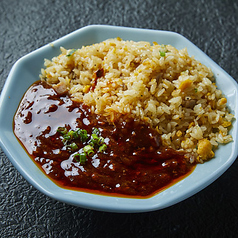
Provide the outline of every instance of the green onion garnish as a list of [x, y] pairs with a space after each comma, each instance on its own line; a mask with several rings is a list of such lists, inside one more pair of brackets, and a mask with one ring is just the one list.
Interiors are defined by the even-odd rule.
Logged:
[[165, 57], [165, 56], [168, 51], [165, 45], [162, 44], [160, 50], [159, 48], [160, 55], [161, 57]]
[[85, 164], [87, 157], [86, 158], [86, 153], [81, 153], [80, 156], [80, 164]]
[[73, 130], [68, 131], [66, 127], [58, 127], [57, 132], [59, 132], [62, 136], [63, 137], [62, 141], [66, 148], [67, 149], [73, 152], [79, 149], [77, 144], [75, 140], [79, 140], [85, 145], [82, 149], [83, 151], [81, 154], [80, 152], [75, 154], [74, 155], [75, 160], [80, 163], [83, 164], [87, 161], [87, 156], [91, 157], [97, 152], [101, 153], [107, 149], [107, 145], [104, 143], [104, 139], [100, 134], [100, 130], [97, 128], [93, 128], [92, 133], [90, 138], [89, 140], [89, 135], [85, 129], [81, 129]]
[[80, 164], [85, 164], [86, 160], [87, 160], [87, 156], [85, 152], [80, 153], [74, 154], [74, 159], [78, 162], [80, 162]]
[[95, 134], [98, 136], [100, 135], [100, 132], [98, 128], [93, 128], [92, 133], [92, 135]]
[[96, 146], [98, 143], [99, 139], [97, 135], [96, 134], [92, 134], [91, 137], [90, 143], [89, 144], [93, 146]]
[[71, 138], [68, 134], [64, 134], [66, 135], [63, 135], [63, 140], [62, 140], [65, 146], [66, 145], [69, 143], [69, 142]]
[[57, 132], [58, 132], [64, 135], [64, 133], [65, 135], [68, 131], [66, 127], [58, 127]]
[[106, 150], [107, 149], [107, 145], [106, 144], [102, 144], [99, 148], [99, 152], [102, 152]]
[[73, 55], [77, 50], [78, 49], [74, 49], [70, 50], [70, 52], [65, 56], [69, 57]]
[[71, 138], [73, 138], [74, 131], [70, 130], [72, 131], [69, 131], [67, 135]]
[[98, 140], [100, 146], [101, 145], [104, 143], [104, 138], [103, 137], [99, 137], [99, 142]]
[[76, 131], [80, 138], [83, 143], [86, 142], [87, 138], [88, 140], [88, 135], [86, 130], [82, 129], [79, 129]]
[[74, 142], [68, 145], [68, 146], [72, 151], [76, 151], [78, 148], [77, 144]]
[[87, 153], [88, 156], [91, 157], [94, 155], [94, 149], [93, 151], [94, 148], [90, 145], [86, 145], [83, 149], [85, 153]]

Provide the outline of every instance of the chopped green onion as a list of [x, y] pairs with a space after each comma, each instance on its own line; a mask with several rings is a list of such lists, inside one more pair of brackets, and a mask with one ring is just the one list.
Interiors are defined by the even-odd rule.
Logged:
[[68, 132], [68, 137], [69, 135], [71, 139], [77, 139], [79, 137], [78, 133], [72, 130]]
[[85, 153], [87, 153], [88, 156], [92, 157], [94, 155], [94, 151], [92, 146], [90, 145], [86, 145], [83, 149]]
[[69, 134], [65, 134], [63, 137], [64, 139], [68, 140], [72, 139], [71, 138]]
[[62, 134], [66, 134], [68, 131], [66, 127], [58, 127], [57, 132], [61, 133]]
[[92, 136], [94, 134], [98, 136], [99, 136], [100, 132], [98, 128], [93, 128], [92, 132]]
[[70, 52], [65, 56], [69, 57], [73, 55], [77, 50], [78, 49], [74, 49], [70, 50]]
[[97, 135], [96, 134], [92, 134], [91, 136], [91, 140], [90, 143], [92, 146], [96, 146], [98, 143], [99, 139]]
[[73, 136], [74, 130], [73, 132], [72, 130], [68, 132], [68, 135], [71, 139]]
[[161, 57], [165, 57], [165, 56], [168, 51], [166, 48], [166, 46], [162, 44], [160, 50], [159, 48], [160, 55]]
[[81, 154], [77, 153], [75, 154], [74, 155], [74, 159], [78, 162], [79, 162], [78, 157], [80, 157], [80, 155]]
[[69, 143], [68, 147], [71, 148], [72, 151], [76, 151], [78, 148], [77, 144], [74, 142], [70, 144]]
[[102, 145], [104, 142], [104, 138], [103, 137], [99, 137], [99, 143], [97, 144]]
[[86, 158], [86, 153], [81, 153], [80, 156], [80, 164], [85, 164], [87, 157]]
[[80, 148], [84, 151], [81, 154], [80, 152], [75, 154], [74, 155], [75, 160], [80, 163], [83, 164], [87, 161], [87, 156], [91, 157], [95, 154], [96, 150], [99, 153], [104, 151], [108, 148], [106, 144], [104, 144], [104, 138], [100, 135], [100, 131], [98, 128], [94, 128], [93, 127], [91, 136], [89, 141], [89, 136], [87, 132], [87, 130], [83, 129], [72, 130], [68, 131], [66, 127], [58, 127], [57, 132], [59, 132], [62, 136], [63, 137], [62, 141], [66, 147], [66, 149], [71, 150], [69, 151], [73, 152], [79, 149], [78, 146], [74, 140], [80, 139], [83, 144], [85, 144], [84, 148]]
[[[86, 160], [87, 160], [87, 156], [85, 152], [81, 152], [83, 153], [78, 153], [74, 155], [74, 159], [78, 162], [80, 162], [80, 164], [85, 164]], [[78, 159], [79, 157], [79, 161]]]
[[106, 150], [107, 149], [107, 145], [105, 144], [101, 145], [99, 148], [99, 152], [102, 152]]
[[78, 139], [79, 137], [78, 133], [74, 131], [73, 136], [74, 139]]
[[67, 134], [63, 136], [63, 142], [65, 145], [68, 144], [69, 140], [70, 142], [71, 137]]
[[91, 139], [89, 144], [93, 146], [97, 147], [103, 144], [104, 142], [104, 138], [101, 136], [99, 137], [100, 132], [99, 131], [97, 128], [94, 128], [93, 132], [95, 132], [91, 135]]
[[93, 134], [91, 135], [94, 140], [98, 140], [99, 139], [97, 135], [95, 134]]
[[77, 132], [77, 133], [79, 136], [82, 142], [84, 142], [88, 139], [88, 135], [86, 130], [82, 129], [78, 129]]

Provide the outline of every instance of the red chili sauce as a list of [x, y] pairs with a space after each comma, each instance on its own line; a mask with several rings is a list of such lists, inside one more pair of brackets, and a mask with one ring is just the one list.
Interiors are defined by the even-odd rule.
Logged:
[[[184, 157], [184, 155], [173, 150], [164, 148], [160, 144], [160, 137], [156, 131], [144, 124], [132, 119], [121, 119], [113, 123], [109, 123], [104, 117], [92, 113], [88, 107], [80, 103], [72, 101], [67, 94], [63, 95], [58, 94], [52, 87], [43, 82], [36, 82], [29, 89], [24, 96], [14, 117], [14, 133], [35, 163], [40, 167], [49, 178], [61, 187], [69, 189], [89, 192], [98, 194], [144, 198], [149, 197], [180, 180], [192, 172], [194, 168]], [[57, 131], [58, 127], [65, 127], [69, 130], [74, 130], [78, 128], [85, 129], [90, 135], [93, 128], [98, 128], [107, 146], [106, 150], [100, 153], [96, 153], [91, 157], [88, 156], [86, 162], [83, 164], [75, 160], [74, 152], [67, 150], [62, 141], [62, 136]], [[79, 149], [84, 146], [80, 140], [76, 140]]]

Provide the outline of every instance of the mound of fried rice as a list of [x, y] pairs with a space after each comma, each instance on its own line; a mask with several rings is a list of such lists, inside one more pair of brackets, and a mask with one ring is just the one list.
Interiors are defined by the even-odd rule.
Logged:
[[41, 70], [40, 78], [52, 86], [60, 93], [68, 92], [72, 99], [84, 103], [90, 107], [94, 113], [106, 116], [112, 122], [122, 116], [132, 117], [148, 124], [159, 132], [163, 145], [179, 151], [184, 151], [189, 158], [191, 162], [202, 162], [214, 157], [214, 151], [220, 143], [227, 143], [232, 141], [232, 136], [228, 134], [233, 117], [226, 106], [227, 100], [216, 86], [213, 74], [209, 68], [189, 56], [186, 49], [178, 50], [170, 45], [160, 45], [154, 42], [152, 46], [149, 42], [124, 41], [119, 38], [106, 40], [100, 43], [88, 46], [84, 46], [80, 49], [61, 49], [62, 53], [51, 60], [45, 60], [45, 68]]

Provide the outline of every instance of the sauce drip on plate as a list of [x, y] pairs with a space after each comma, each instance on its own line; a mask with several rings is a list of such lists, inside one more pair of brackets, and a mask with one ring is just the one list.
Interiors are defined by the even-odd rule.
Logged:
[[[58, 185], [64, 188], [100, 194], [109, 195], [135, 197], [149, 197], [182, 179], [193, 171], [194, 166], [187, 161], [182, 153], [179, 153], [171, 149], [166, 149], [160, 145], [160, 138], [157, 131], [133, 119], [122, 118], [113, 123], [109, 123], [105, 117], [97, 115], [91, 112], [89, 108], [81, 103], [72, 101], [67, 94], [59, 94], [50, 86], [43, 82], [35, 82], [28, 90], [24, 96], [14, 117], [14, 133], [35, 163], [42, 169], [44, 173]], [[74, 152], [66, 149], [62, 141], [62, 136], [57, 131], [58, 127], [64, 127], [69, 130], [84, 129], [91, 135], [93, 128], [98, 128], [107, 145], [107, 149], [100, 153], [96, 152], [92, 157], [87, 157], [87, 161], [83, 164], [74, 159]], [[79, 140], [76, 142], [79, 149], [85, 145]]]

